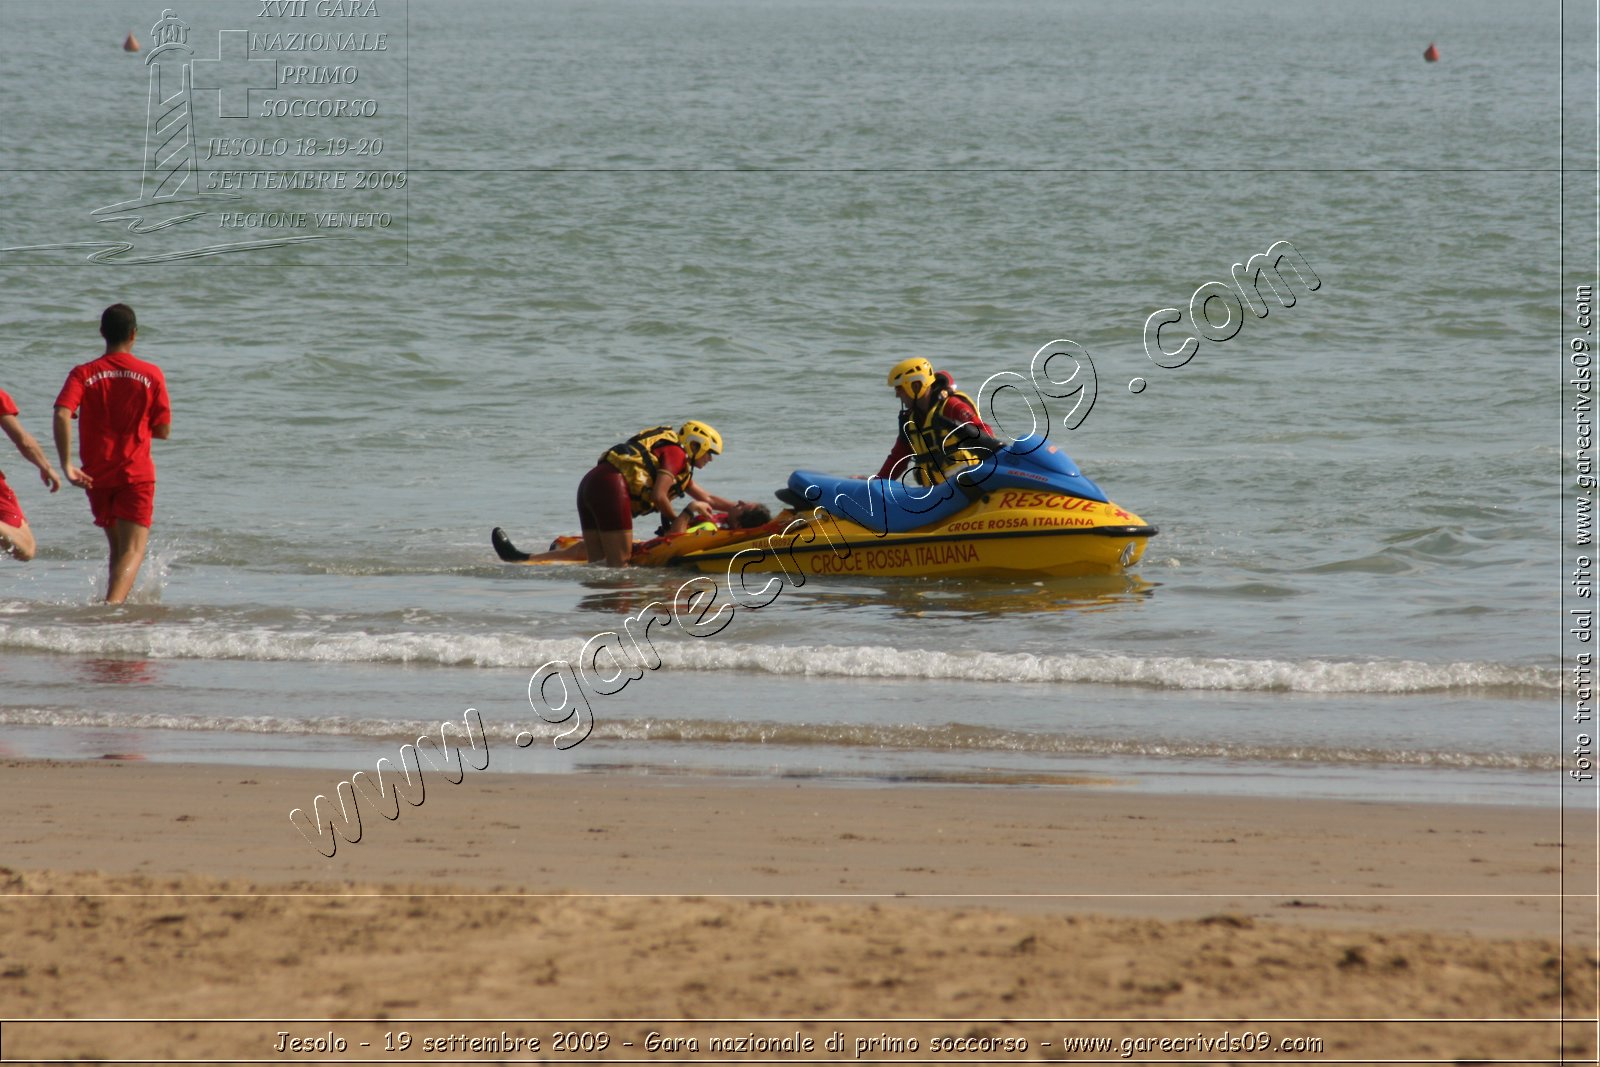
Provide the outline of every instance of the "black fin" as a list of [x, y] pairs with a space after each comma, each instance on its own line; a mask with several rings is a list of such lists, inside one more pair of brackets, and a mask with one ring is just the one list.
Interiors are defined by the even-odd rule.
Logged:
[[506, 562], [525, 562], [531, 558], [529, 553], [523, 552], [517, 549], [506, 534], [503, 529], [496, 527], [491, 531], [491, 543], [499, 558]]

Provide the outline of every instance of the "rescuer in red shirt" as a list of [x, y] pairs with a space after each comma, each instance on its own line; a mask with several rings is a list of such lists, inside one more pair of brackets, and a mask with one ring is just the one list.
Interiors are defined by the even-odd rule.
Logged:
[[877, 474], [880, 479], [897, 479], [914, 468], [916, 483], [925, 487], [944, 483], [948, 469], [982, 462], [994, 444], [989, 426], [978, 416], [976, 401], [956, 388], [948, 372], [934, 370], [929, 360], [914, 356], [895, 365], [887, 379], [901, 402], [896, 443]]
[[[722, 435], [706, 423], [690, 419], [677, 431], [666, 425], [644, 430], [605, 452], [579, 483], [577, 502], [587, 561], [615, 567], [627, 565], [632, 556], [634, 519], [654, 511], [661, 516], [664, 532], [682, 531], [690, 521], [690, 511], [730, 510], [736, 502], [712, 495], [693, 479], [695, 473], [723, 450]], [[686, 495], [692, 499], [681, 514], [675, 510], [670, 500]]]
[[[105, 530], [109, 547], [109, 577], [105, 602], [122, 603], [128, 597], [146, 553], [152, 521], [156, 474], [151, 452], [152, 438], [168, 439], [171, 416], [165, 378], [160, 368], [131, 354], [137, 335], [137, 320], [131, 307], [117, 303], [103, 311], [100, 328], [107, 350], [100, 358], [73, 368], [55, 402], [54, 438], [65, 475], [72, 484], [87, 490], [95, 524]], [[71, 464], [74, 417], [81, 423], [80, 466]]]

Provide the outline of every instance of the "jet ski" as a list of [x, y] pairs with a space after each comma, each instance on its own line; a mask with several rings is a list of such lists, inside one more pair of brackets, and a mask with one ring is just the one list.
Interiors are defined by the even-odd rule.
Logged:
[[767, 525], [714, 545], [674, 544], [663, 561], [712, 573], [737, 565], [742, 572], [760, 573], [798, 567], [807, 575], [1024, 577], [1028, 576], [1086, 577], [1118, 574], [1137, 563], [1158, 529], [1111, 501], [1060, 448], [1039, 435], [991, 448], [982, 462], [946, 472], [945, 480], [934, 486], [910, 486], [900, 481], [833, 476], [800, 469], [776, 495], [790, 508]]

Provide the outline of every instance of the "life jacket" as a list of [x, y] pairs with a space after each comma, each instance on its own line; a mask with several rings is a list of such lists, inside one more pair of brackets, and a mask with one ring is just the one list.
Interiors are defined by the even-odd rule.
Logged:
[[[978, 413], [978, 404], [970, 396], [956, 388], [952, 378], [947, 372], [938, 371], [932, 388], [938, 396], [925, 413], [921, 414], [910, 408], [902, 408], [899, 413], [899, 429], [911, 452], [922, 485], [933, 485], [942, 483], [949, 468], [980, 463], [986, 458], [984, 451], [955, 446], [956, 441], [979, 436], [971, 431], [979, 431], [986, 438], [990, 430], [979, 417], [975, 422], [956, 419], [944, 413], [945, 405], [952, 396], [967, 403], [974, 413]], [[968, 429], [953, 435], [962, 422], [968, 422]]]
[[[648, 514], [656, 510], [653, 497], [654, 487], [661, 470], [653, 449], [660, 444], [679, 444], [678, 433], [670, 426], [659, 426], [641, 431], [603, 454], [599, 459], [617, 469], [625, 481], [635, 517]], [[689, 462], [686, 455], [684, 469], [675, 475], [669, 495], [673, 497], [683, 496], [693, 474], [693, 464]]]

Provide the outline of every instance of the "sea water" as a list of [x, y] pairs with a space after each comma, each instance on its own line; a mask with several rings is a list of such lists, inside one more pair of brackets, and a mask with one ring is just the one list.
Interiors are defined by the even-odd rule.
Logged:
[[[295, 248], [118, 266], [74, 249], [0, 253], [0, 381], [48, 449], [50, 403], [71, 365], [98, 355], [97, 312], [120, 299], [140, 314], [139, 353], [167, 371], [173, 438], [155, 445], [160, 478], [150, 556], [129, 605], [101, 606], [106, 547], [78, 490], [47, 496], [25, 461], [0, 453], [42, 546], [34, 563], [0, 562], [0, 742], [11, 755], [281, 762], [352, 772], [473, 707], [485, 717], [493, 769], [786, 776], [893, 783], [960, 781], [1556, 804], [1561, 780], [1559, 596], [1560, 394], [1543, 356], [1560, 338], [1561, 11], [1491, 2], [1119, 4], [932, 0], [379, 3], [395, 56], [375, 73], [389, 168], [408, 183], [372, 201], [402, 221], [335, 262]], [[883, 380], [893, 362], [924, 354], [974, 394], [997, 371], [1027, 376], [1035, 350], [1057, 338], [1076, 341], [1095, 363], [1092, 411], [1050, 400], [1051, 435], [1117, 503], [1161, 529], [1129, 576], [1108, 580], [815, 577], [703, 639], [656, 630], [664, 666], [593, 702], [593, 735], [563, 751], [527, 697], [532, 672], [677, 590], [681, 573], [500, 565], [487, 542], [495, 524], [532, 549], [575, 528], [574, 485], [601, 450], [647, 425], [698, 418], [719, 427], [728, 448], [700, 477], [717, 494], [767, 500], [793, 468], [871, 474], [894, 443], [896, 405]], [[0, 83], [34, 87], [8, 105], [3, 247], [71, 241], [91, 209], [138, 190], [147, 66], [116, 43], [160, 19], [159, 4], [8, 2], [10, 37], [40, 45], [0, 54]], [[1302, 254], [1318, 285], [1173, 367], [1147, 356], [1145, 321], [1282, 240]], [[209, 26], [255, 17], [220, 0], [177, 13]], [[1027, 412], [1005, 393], [990, 414], [1022, 433]]]

